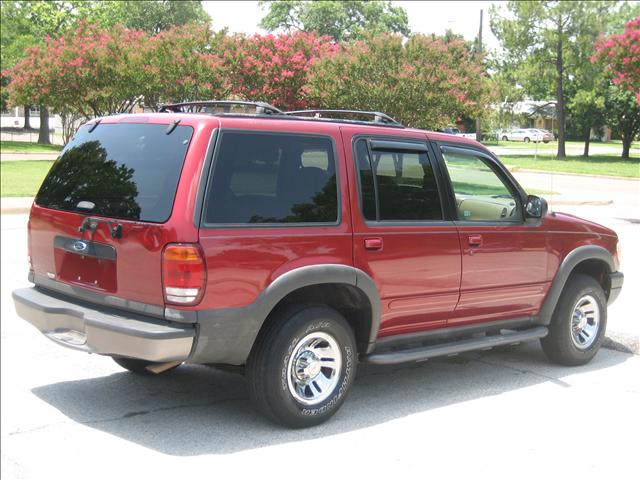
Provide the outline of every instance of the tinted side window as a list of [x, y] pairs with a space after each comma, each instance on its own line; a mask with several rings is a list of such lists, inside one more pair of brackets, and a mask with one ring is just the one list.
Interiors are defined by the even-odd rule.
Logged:
[[298, 135], [225, 132], [222, 136], [214, 167], [205, 208], [205, 223], [212, 224], [308, 223], [335, 223], [338, 219], [338, 202], [335, 160], [331, 140], [327, 138]]
[[443, 215], [434, 172], [428, 156], [426, 152], [403, 152], [376, 150], [370, 153], [365, 139], [356, 142], [356, 158], [360, 174], [361, 199], [364, 217], [368, 220], [407, 221], [442, 220]]

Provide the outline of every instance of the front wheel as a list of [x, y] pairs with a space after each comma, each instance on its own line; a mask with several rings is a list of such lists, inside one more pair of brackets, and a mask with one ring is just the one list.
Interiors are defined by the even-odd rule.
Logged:
[[541, 345], [548, 358], [557, 363], [564, 365], [574, 366], [586, 364], [596, 355], [604, 340], [607, 318], [606, 298], [602, 286], [592, 277], [581, 274], [575, 274], [570, 277], [555, 309], [549, 328], [549, 334], [541, 340]]
[[297, 306], [281, 312], [259, 337], [247, 363], [246, 372], [250, 396], [256, 408], [273, 421], [288, 427], [301, 428], [319, 424], [330, 418], [341, 406], [355, 377], [357, 360], [357, 351], [353, 333], [345, 318], [333, 309], [325, 306]]
[[508, 137], [507, 136], [503, 136], [502, 139], [502, 141], [508, 141]]

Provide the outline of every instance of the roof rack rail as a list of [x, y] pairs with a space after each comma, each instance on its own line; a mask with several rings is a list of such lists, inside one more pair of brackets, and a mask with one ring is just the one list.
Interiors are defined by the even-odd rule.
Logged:
[[158, 112], [192, 113], [197, 113], [202, 112], [207, 107], [230, 107], [234, 105], [251, 106], [255, 107], [255, 114], [265, 114], [270, 115], [272, 114], [281, 115], [285, 113], [277, 108], [265, 102], [254, 101], [226, 100], [209, 100], [207, 101], [196, 101], [162, 105]]
[[330, 116], [342, 114], [355, 115], [361, 115], [372, 116], [374, 120], [370, 123], [379, 123], [396, 126], [405, 127], [402, 124], [386, 114], [381, 112], [371, 111], [351, 110], [329, 109], [313, 109], [311, 110], [303, 110], [287, 111], [283, 114], [294, 116], [299, 116], [312, 115], [316, 118], [321, 118], [325, 115], [330, 115]]

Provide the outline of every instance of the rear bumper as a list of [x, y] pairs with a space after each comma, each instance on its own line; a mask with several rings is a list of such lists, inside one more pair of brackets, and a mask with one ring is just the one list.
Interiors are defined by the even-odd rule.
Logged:
[[74, 349], [96, 354], [123, 356], [157, 362], [184, 361], [189, 357], [195, 338], [195, 328], [191, 325], [170, 323], [162, 320], [136, 315], [132, 318], [121, 312], [109, 309], [95, 309], [62, 299], [34, 287], [15, 290], [12, 295], [18, 315], [33, 325], [46, 336], [57, 343]]
[[608, 299], [608, 305], [612, 304], [616, 300], [620, 293], [624, 282], [624, 275], [620, 272], [613, 272], [609, 274], [610, 284], [610, 291]]

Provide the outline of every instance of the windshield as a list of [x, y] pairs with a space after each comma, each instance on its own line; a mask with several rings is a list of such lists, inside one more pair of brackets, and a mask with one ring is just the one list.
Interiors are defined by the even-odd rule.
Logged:
[[36, 199], [38, 205], [48, 208], [116, 218], [154, 222], [165, 222], [170, 216], [177, 186], [184, 160], [193, 131], [192, 127], [178, 126], [167, 135], [167, 125], [122, 123], [118, 124], [94, 124], [82, 127], [62, 151], [38, 192]]

